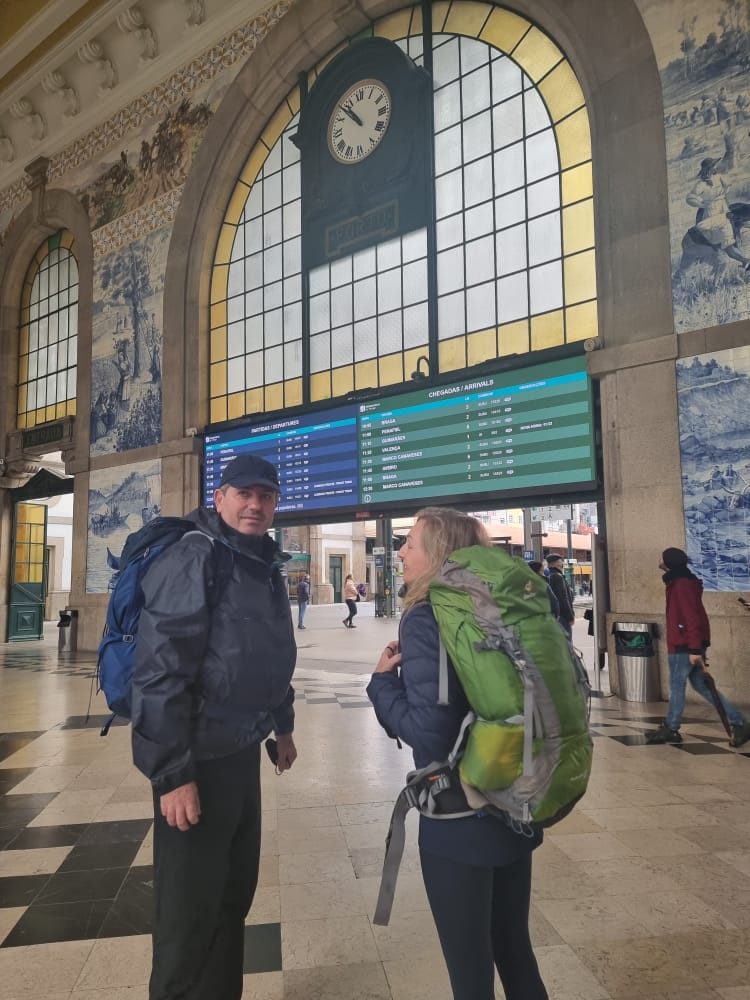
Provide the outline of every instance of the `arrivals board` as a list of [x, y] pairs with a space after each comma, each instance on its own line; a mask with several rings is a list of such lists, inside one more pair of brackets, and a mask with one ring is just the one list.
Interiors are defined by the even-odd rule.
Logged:
[[468, 504], [473, 499], [501, 504], [514, 498], [593, 487], [596, 481], [592, 392], [583, 357], [578, 356], [515, 370], [481, 375], [446, 384], [427, 386], [391, 395], [229, 428], [206, 431], [204, 462], [204, 502], [210, 506], [224, 466], [236, 455], [251, 451], [260, 454], [279, 468], [281, 491], [278, 520], [330, 519], [338, 515], [365, 517], [399, 510], [410, 511], [429, 502]]

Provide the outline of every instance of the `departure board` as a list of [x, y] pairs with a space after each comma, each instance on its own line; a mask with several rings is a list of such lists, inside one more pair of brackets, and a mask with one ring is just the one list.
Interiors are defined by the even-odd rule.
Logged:
[[237, 455], [250, 452], [260, 455], [278, 469], [281, 493], [277, 514], [351, 505], [359, 502], [357, 411], [355, 406], [350, 405], [301, 417], [290, 417], [206, 435], [204, 462], [204, 503], [213, 507], [214, 490], [219, 486], [223, 469]]
[[210, 506], [224, 466], [236, 455], [249, 451], [258, 453], [278, 467], [281, 486], [279, 520], [311, 520], [348, 515], [366, 517], [402, 509], [408, 512], [431, 502], [466, 504], [479, 495], [498, 504], [515, 497], [565, 492], [596, 485], [592, 386], [585, 369], [585, 357], [577, 356], [521, 369], [471, 377], [459, 382], [420, 388], [386, 397], [341, 405], [322, 411], [207, 433], [205, 443], [204, 502]]

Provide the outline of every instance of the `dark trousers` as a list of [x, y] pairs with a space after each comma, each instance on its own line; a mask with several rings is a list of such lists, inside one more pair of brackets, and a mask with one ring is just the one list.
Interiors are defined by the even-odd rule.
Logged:
[[348, 610], [348, 616], [346, 620], [351, 624], [353, 617], [357, 615], [358, 611], [356, 601], [352, 599], [346, 599], [345, 603], [346, 603]]
[[420, 855], [424, 883], [450, 977], [454, 1000], [494, 1000], [494, 968], [498, 970], [507, 1000], [549, 1000], [541, 979], [529, 936], [528, 925], [531, 884], [531, 854], [508, 866], [492, 868], [456, 863], [422, 851]]
[[185, 833], [168, 825], [160, 813], [159, 795], [155, 795], [154, 868], [155, 906], [153, 937], [153, 961], [149, 995], [150, 1000], [237, 1000], [242, 996], [244, 952], [244, 923], [257, 886], [261, 832], [260, 745], [256, 743], [229, 757], [197, 763], [196, 774], [201, 806], [200, 822]]

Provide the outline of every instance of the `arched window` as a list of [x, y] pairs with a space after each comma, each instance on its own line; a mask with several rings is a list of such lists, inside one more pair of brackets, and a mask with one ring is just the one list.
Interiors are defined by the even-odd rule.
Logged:
[[[424, 32], [419, 4], [375, 21], [371, 34], [392, 39], [419, 65], [424, 65], [424, 44], [431, 44], [434, 120], [434, 230], [421, 229], [304, 273], [301, 260], [299, 152], [290, 140], [298, 125], [300, 90], [296, 87], [281, 105], [253, 149], [233, 193], [217, 247], [211, 287], [211, 422], [343, 396], [355, 390], [401, 384], [428, 354], [432, 374], [448, 373], [508, 355], [525, 355], [598, 335], [590, 125], [581, 88], [564, 54], [546, 34], [521, 15], [485, 2], [434, 2], [431, 39]], [[308, 76], [312, 88], [328, 59]], [[309, 352], [302, 351], [304, 325], [309, 329]], [[436, 316], [436, 335], [429, 336], [429, 314]]]
[[25, 428], [76, 413], [76, 392], [79, 276], [73, 235], [64, 229], [45, 239], [36, 252], [23, 284], [19, 338], [18, 402], [18, 427]]

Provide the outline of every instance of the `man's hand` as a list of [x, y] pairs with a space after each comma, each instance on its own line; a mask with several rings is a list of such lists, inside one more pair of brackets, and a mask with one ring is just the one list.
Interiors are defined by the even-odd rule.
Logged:
[[277, 735], [278, 758], [276, 766], [277, 773], [281, 773], [286, 770], [290, 769], [297, 757], [297, 753], [292, 734]]
[[199, 822], [201, 813], [198, 790], [196, 782], [190, 782], [162, 795], [160, 799], [161, 812], [170, 826], [175, 827], [184, 832], [188, 830]]
[[702, 655], [700, 654], [689, 654], [689, 662], [691, 666], [699, 666], [706, 670], [707, 666]]

